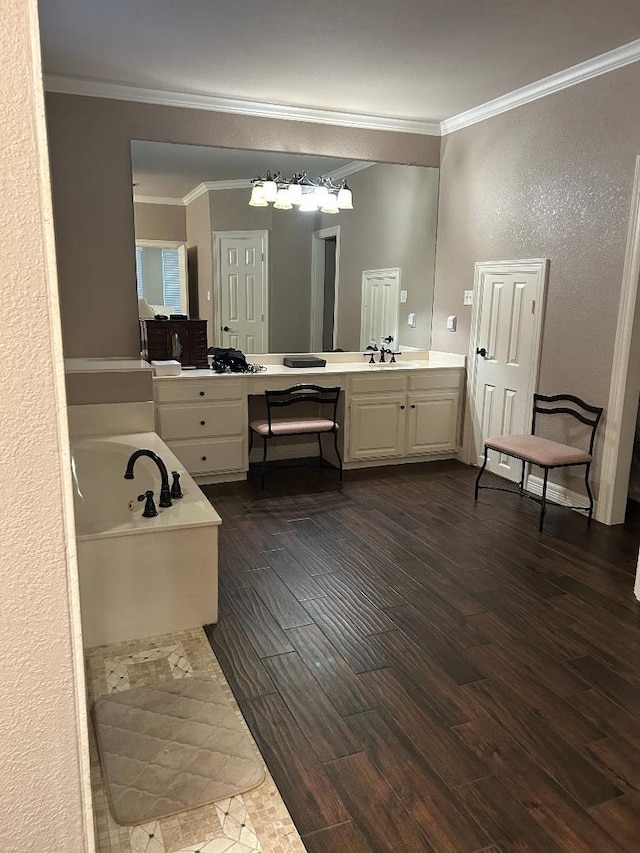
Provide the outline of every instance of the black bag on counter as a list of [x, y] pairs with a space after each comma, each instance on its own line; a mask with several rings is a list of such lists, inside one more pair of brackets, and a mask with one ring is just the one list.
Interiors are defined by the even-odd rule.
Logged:
[[248, 364], [245, 356], [243, 352], [234, 348], [209, 347], [208, 354], [213, 357], [211, 367], [215, 371], [220, 373], [225, 372], [240, 373], [248, 371]]
[[263, 369], [262, 365], [257, 365], [249, 364], [243, 352], [234, 348], [209, 347], [208, 353], [212, 357], [211, 369], [218, 373], [252, 373], [257, 372]]

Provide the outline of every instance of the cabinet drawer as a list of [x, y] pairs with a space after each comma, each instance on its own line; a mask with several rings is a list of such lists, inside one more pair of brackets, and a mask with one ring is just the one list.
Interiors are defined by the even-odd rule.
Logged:
[[350, 379], [350, 390], [352, 394], [366, 393], [367, 394], [379, 392], [404, 392], [406, 387], [406, 375], [376, 375], [374, 376], [355, 376]]
[[196, 475], [208, 473], [219, 473], [235, 471], [246, 471], [248, 466], [245, 450], [245, 437], [228, 437], [230, 438], [211, 439], [207, 441], [193, 441], [167, 442], [170, 449], [182, 463], [191, 475]]
[[409, 377], [409, 391], [434, 390], [443, 388], [458, 389], [461, 381], [462, 370], [433, 369], [417, 374], [411, 374]]
[[162, 380], [155, 380], [156, 401], [160, 403], [169, 402], [190, 402], [229, 399], [241, 399], [246, 393], [246, 386], [244, 381], [224, 376], [218, 377], [212, 375], [201, 380], [188, 378], [186, 379], [179, 377]]
[[215, 404], [205, 405], [163, 405], [157, 407], [158, 430], [161, 437], [165, 440], [233, 435], [243, 435], [246, 431], [246, 409], [244, 401], [223, 401]]

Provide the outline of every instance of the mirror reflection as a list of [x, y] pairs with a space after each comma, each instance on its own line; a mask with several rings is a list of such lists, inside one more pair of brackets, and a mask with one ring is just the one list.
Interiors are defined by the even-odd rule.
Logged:
[[[131, 145], [134, 198], [138, 298], [141, 316], [183, 314], [208, 320], [209, 345], [234, 346], [248, 353], [357, 350], [391, 337], [393, 346], [429, 348], [432, 312], [438, 182], [438, 169], [432, 168], [370, 163], [329, 158], [135, 141]], [[291, 195], [266, 187], [268, 199], [264, 198], [263, 187], [275, 175], [277, 190], [288, 190], [293, 182], [302, 184], [301, 199], [291, 204]], [[351, 192], [353, 209], [341, 208], [337, 193], [346, 186]], [[314, 184], [328, 189], [328, 197], [313, 203]]]

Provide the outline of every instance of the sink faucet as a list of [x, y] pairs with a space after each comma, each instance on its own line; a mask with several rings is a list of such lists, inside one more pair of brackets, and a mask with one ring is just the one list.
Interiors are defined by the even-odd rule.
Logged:
[[151, 459], [157, 466], [160, 472], [161, 478], [161, 486], [159, 506], [163, 508], [172, 506], [168, 477], [168, 473], [165, 465], [161, 458], [153, 451], [146, 449], [141, 449], [134, 452], [128, 460], [124, 477], [126, 479], [134, 479], [133, 469], [138, 458], [145, 456]]
[[[389, 354], [393, 356], [394, 355], [393, 350], [390, 349], [383, 346], [382, 346], [380, 350], [380, 356], [379, 363], [386, 363], [385, 360], [385, 354]], [[395, 361], [395, 358], [393, 358], [393, 361]]]

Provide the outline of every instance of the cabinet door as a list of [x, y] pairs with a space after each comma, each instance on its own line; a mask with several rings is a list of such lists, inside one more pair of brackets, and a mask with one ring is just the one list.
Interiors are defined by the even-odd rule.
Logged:
[[400, 456], [404, 454], [405, 434], [406, 398], [405, 394], [382, 394], [375, 397], [352, 397], [350, 416], [350, 446], [349, 459], [354, 460], [362, 460]]
[[436, 391], [408, 395], [407, 455], [415, 455], [436, 452], [454, 451], [458, 448], [459, 396], [458, 391]]

